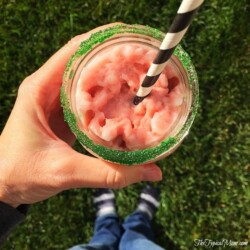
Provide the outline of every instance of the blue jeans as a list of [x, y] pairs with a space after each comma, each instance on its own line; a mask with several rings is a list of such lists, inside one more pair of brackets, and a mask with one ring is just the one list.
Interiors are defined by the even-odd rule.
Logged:
[[85, 245], [78, 245], [69, 249], [72, 250], [134, 250], [165, 250], [153, 242], [153, 232], [151, 227], [151, 223], [147, 215], [139, 211], [135, 211], [133, 214], [127, 217], [122, 226], [119, 223], [117, 215], [113, 214], [97, 217], [95, 224], [94, 234], [89, 244]]

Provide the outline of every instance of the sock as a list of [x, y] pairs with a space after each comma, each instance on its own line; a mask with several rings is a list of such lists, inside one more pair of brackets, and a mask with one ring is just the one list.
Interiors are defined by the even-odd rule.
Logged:
[[139, 204], [138, 202], [137, 210], [138, 210], [145, 213], [149, 216], [150, 220], [152, 220], [160, 204], [159, 199], [160, 201], [160, 192], [156, 189], [149, 185], [147, 185], [142, 191], [140, 195]]
[[115, 203], [115, 196], [112, 190], [108, 189], [98, 189], [94, 194], [93, 196], [94, 206], [96, 210], [96, 217], [108, 214], [116, 214]]

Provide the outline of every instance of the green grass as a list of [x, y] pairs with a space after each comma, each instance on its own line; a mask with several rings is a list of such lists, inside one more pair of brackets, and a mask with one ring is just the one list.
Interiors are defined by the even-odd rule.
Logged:
[[[154, 224], [157, 241], [162, 246], [172, 250], [180, 249], [185, 250], [194, 249], [194, 239], [210, 239], [216, 241], [224, 239], [236, 241], [249, 241], [249, 224], [247, 218], [247, 208], [249, 209], [249, 191], [247, 171], [249, 167], [250, 138], [249, 75], [249, 25], [247, 0], [236, 1], [232, 0], [213, 0], [205, 2], [182, 43], [184, 48], [191, 56], [198, 73], [200, 85], [200, 107], [198, 115], [188, 137], [173, 155], [159, 162], [164, 174], [163, 181], [155, 185], [162, 190], [162, 202]], [[142, 0], [126, 1], [122, 0], [50, 1], [21, 0], [5, 1], [1, 0], [0, 5], [1, 20], [0, 25], [0, 128], [2, 129], [14, 104], [18, 87], [22, 80], [36, 69], [73, 36], [87, 31], [97, 26], [115, 21], [144, 24], [166, 31], [174, 16], [180, 2], [175, 0], [164, 1]], [[78, 243], [88, 242], [93, 232], [94, 213], [90, 189], [66, 191], [48, 200], [32, 206], [25, 222], [16, 229], [8, 238], [3, 247], [7, 250], [12, 249], [64, 249]], [[135, 209], [139, 190], [143, 187], [143, 183], [116, 191], [119, 216], [123, 218]], [[213, 249], [227, 249], [217, 247]]]

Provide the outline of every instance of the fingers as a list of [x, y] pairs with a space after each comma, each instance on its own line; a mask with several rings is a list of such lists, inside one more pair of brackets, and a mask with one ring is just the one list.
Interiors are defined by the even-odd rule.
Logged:
[[61, 178], [61, 188], [64, 189], [77, 188], [84, 187], [107, 188], [121, 188], [129, 185], [133, 183], [144, 181], [160, 181], [162, 178], [162, 173], [160, 169], [157, 165], [153, 164], [141, 165], [135, 166], [131, 166], [119, 165], [110, 163], [100, 160], [96, 158], [90, 157], [77, 153], [76, 153], [67, 158], [66, 162], [60, 171]]
[[113, 24], [109, 24], [98, 27], [92, 30], [87, 33], [76, 36], [73, 38], [64, 46], [51, 57], [43, 66], [31, 76], [35, 78], [35, 82], [39, 83], [39, 82], [43, 81], [47, 82], [51, 82], [54, 84], [61, 84], [62, 80], [63, 73], [66, 67], [66, 65], [71, 56], [74, 54], [79, 47], [80, 43], [85, 40], [93, 33], [97, 31], [102, 30], [107, 28], [119, 24], [117, 23], [111, 23]]

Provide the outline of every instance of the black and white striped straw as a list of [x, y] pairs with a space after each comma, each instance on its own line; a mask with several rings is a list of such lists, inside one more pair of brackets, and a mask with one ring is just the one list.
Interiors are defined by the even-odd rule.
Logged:
[[205, 0], [183, 0], [179, 8], [171, 26], [162, 43], [161, 44], [160, 49], [156, 57], [150, 67], [133, 101], [135, 105], [139, 104], [143, 99], [149, 95], [155, 83], [164, 69], [169, 59], [173, 53], [176, 47], [179, 43], [188, 29], [193, 19], [199, 8], [204, 1]]

